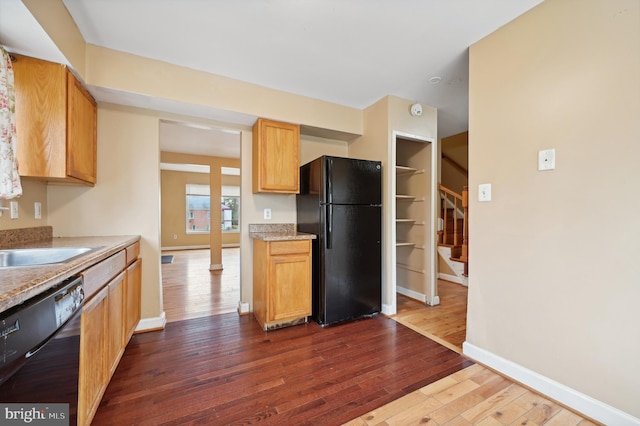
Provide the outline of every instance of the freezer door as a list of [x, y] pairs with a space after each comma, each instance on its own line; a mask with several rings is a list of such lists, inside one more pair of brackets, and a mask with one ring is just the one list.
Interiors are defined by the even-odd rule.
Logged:
[[326, 186], [324, 196], [324, 202], [334, 204], [372, 204], [376, 205], [381, 204], [382, 175], [380, 162], [327, 156], [325, 159], [324, 182]]
[[381, 206], [340, 205], [327, 205], [323, 207], [325, 230], [319, 237], [318, 245], [321, 256], [321, 274], [318, 285], [319, 307], [319, 314], [316, 319], [320, 324], [328, 324], [362, 317], [380, 312], [381, 302]]

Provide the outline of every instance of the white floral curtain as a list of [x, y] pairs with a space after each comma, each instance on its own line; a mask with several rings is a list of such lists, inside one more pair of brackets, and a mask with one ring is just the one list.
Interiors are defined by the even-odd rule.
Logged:
[[19, 197], [22, 193], [22, 189], [18, 169], [16, 154], [17, 139], [16, 134], [15, 103], [15, 94], [13, 70], [11, 60], [4, 47], [0, 46], [0, 53], [2, 57], [0, 63], [0, 199], [8, 199]]

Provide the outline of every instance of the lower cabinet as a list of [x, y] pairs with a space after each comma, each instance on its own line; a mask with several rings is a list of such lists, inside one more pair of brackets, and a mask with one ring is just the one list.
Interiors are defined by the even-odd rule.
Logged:
[[140, 258], [133, 263], [127, 269], [125, 285], [124, 308], [124, 334], [125, 346], [133, 334], [140, 320], [141, 314], [141, 266], [142, 262]]
[[271, 329], [304, 322], [311, 313], [311, 240], [295, 240], [265, 241], [254, 239], [254, 315], [264, 330]]
[[114, 279], [108, 285], [108, 302], [107, 317], [105, 335], [107, 342], [107, 371], [109, 379], [113, 375], [125, 348], [127, 342], [124, 338], [125, 332], [125, 312], [124, 307], [125, 285], [126, 272], [124, 270]]
[[89, 425], [96, 411], [107, 385], [106, 374], [107, 369], [105, 353], [106, 353], [105, 325], [107, 321], [109, 287], [105, 287], [84, 304], [81, 320], [80, 363], [78, 412], [78, 425]]
[[[140, 319], [141, 269], [141, 259], [132, 260], [126, 257], [124, 250], [88, 269], [83, 274], [85, 281], [85, 290], [88, 295], [82, 311], [80, 338], [80, 361], [78, 415], [78, 425], [90, 425], [110, 380]], [[125, 261], [134, 262], [126, 266]]]

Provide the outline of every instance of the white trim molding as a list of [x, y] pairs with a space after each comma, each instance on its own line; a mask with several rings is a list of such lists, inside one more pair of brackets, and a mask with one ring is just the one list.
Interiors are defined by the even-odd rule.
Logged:
[[392, 305], [386, 304], [382, 304], [381, 309], [381, 313], [385, 315], [390, 316], [396, 314], [395, 310], [394, 310]]
[[190, 246], [171, 246], [161, 247], [161, 250], [166, 250], [177, 251], [181, 250], [202, 249], [210, 249], [210, 245], [194, 245]]
[[148, 318], [144, 318], [140, 320], [134, 332], [144, 332], [160, 330], [165, 328], [166, 322], [166, 315], [164, 311], [163, 311], [160, 316], [156, 317]]
[[463, 342], [463, 354], [469, 358], [494, 370], [528, 387], [585, 415], [606, 425], [627, 426], [640, 426], [640, 419], [598, 400], [531, 370], [467, 342]]
[[427, 299], [425, 294], [420, 293], [403, 287], [397, 286], [396, 289], [397, 293], [419, 301], [425, 303]]

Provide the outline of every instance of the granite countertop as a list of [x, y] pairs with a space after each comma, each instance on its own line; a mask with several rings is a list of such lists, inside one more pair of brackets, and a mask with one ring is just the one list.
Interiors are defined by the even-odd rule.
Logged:
[[[140, 236], [125, 236], [75, 237], [58, 237], [22, 243], [12, 241], [10, 248], [72, 247], [100, 247], [67, 262], [37, 266], [0, 268], [0, 313], [31, 298], [39, 294], [70, 277], [75, 276], [82, 271], [117, 252], [140, 240]], [[3, 248], [9, 248], [6, 244]]]
[[249, 236], [254, 239], [265, 241], [277, 241], [300, 240], [308, 240], [318, 238], [315, 234], [297, 232], [295, 228], [295, 224], [249, 224]]

